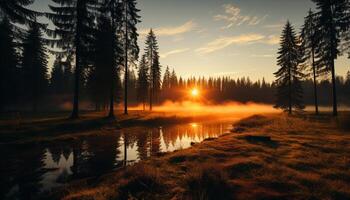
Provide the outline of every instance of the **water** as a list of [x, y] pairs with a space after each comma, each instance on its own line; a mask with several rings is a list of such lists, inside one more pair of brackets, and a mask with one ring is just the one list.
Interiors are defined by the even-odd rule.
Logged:
[[63, 185], [72, 180], [82, 178], [98, 176], [115, 170], [126, 165], [131, 165], [136, 162], [157, 155], [162, 152], [169, 152], [190, 147], [192, 142], [200, 142], [207, 138], [217, 137], [228, 132], [231, 127], [231, 123], [221, 122], [214, 123], [195, 123], [158, 127], [138, 127], [119, 130], [111, 129], [105, 129], [100, 131], [98, 135], [84, 136], [73, 139], [48, 142], [37, 144], [28, 144], [12, 146], [0, 146], [1, 163], [0, 170], [0, 199], [34, 199], [36, 195]]

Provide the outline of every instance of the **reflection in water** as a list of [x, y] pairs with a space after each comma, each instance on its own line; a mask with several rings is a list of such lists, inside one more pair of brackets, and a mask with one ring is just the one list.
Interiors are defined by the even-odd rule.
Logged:
[[192, 123], [190, 124], [152, 128], [148, 127], [139, 127], [116, 130], [103, 131], [98, 135], [90, 136], [86, 136], [76, 139], [69, 140], [48, 142], [43, 144], [12, 145], [0, 146], [1, 161], [0, 174], [1, 178], [0, 185], [0, 199], [35, 199], [35, 195], [40, 193], [62, 185], [70, 180], [80, 178], [98, 176], [117, 169], [121, 167], [130, 165], [140, 160], [155, 156], [160, 152], [167, 152], [190, 147], [192, 142], [200, 142], [207, 138], [213, 137], [217, 137], [230, 129], [230, 123], [212, 123], [206, 124]]

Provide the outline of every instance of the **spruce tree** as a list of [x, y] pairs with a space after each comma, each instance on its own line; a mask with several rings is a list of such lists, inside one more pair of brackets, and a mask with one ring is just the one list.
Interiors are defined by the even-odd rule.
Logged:
[[34, 23], [31, 25], [27, 35], [26, 36], [23, 41], [23, 56], [22, 60], [23, 78], [23, 87], [27, 97], [32, 103], [32, 108], [34, 112], [37, 111], [38, 102], [43, 96], [47, 90], [48, 86], [48, 79], [47, 75], [48, 69], [47, 70], [48, 59], [47, 50], [43, 38], [43, 34], [38, 24]]
[[176, 89], [178, 85], [178, 79], [175, 71], [174, 68], [171, 74], [170, 81], [170, 88], [172, 89]]
[[98, 27], [96, 31], [94, 46], [95, 55], [94, 58], [94, 66], [95, 68], [97, 89], [102, 96], [107, 95], [107, 99], [109, 102], [109, 118], [114, 118], [114, 104], [115, 100], [116, 88], [116, 77], [118, 76], [117, 65], [117, 56], [120, 51], [120, 48], [117, 44], [117, 40], [116, 27], [115, 27], [112, 19], [109, 14], [105, 15], [106, 14], [101, 13], [98, 22]]
[[4, 109], [4, 107], [15, 100], [18, 83], [18, 69], [17, 67], [19, 58], [15, 48], [15, 45], [13, 33], [13, 26], [5, 16], [0, 23], [0, 82], [0, 111]]
[[129, 63], [136, 64], [134, 62], [138, 60], [139, 48], [137, 41], [138, 37], [137, 28], [137, 24], [140, 22], [139, 9], [137, 9], [137, 0], [121, 0], [123, 8], [122, 11], [123, 21], [121, 29], [123, 30], [124, 50], [124, 87], [124, 114], [128, 114], [128, 89], [129, 67], [128, 68]]
[[140, 62], [138, 70], [137, 89], [137, 95], [138, 101], [141, 101], [143, 105], [143, 110], [145, 110], [146, 102], [148, 96], [149, 84], [149, 68], [148, 68], [146, 59], [145, 55], [143, 55]]
[[93, 8], [95, 8], [96, 0], [51, 0], [56, 4], [55, 6], [49, 5], [52, 13], [46, 13], [46, 16], [52, 21], [55, 26], [55, 30], [47, 30], [47, 33], [56, 39], [51, 41], [51, 45], [59, 48], [63, 51], [58, 52], [67, 56], [74, 55], [75, 59], [74, 86], [74, 90], [73, 109], [71, 118], [78, 118], [79, 114], [79, 102], [80, 84], [84, 65], [90, 58], [89, 54], [90, 52], [93, 34], [94, 18]]
[[311, 0], [315, 3], [318, 10], [316, 14], [317, 16], [317, 32], [316, 34], [320, 36], [319, 47], [316, 52], [316, 56], [319, 58], [318, 63], [319, 66], [324, 66], [324, 71], [331, 72], [332, 84], [333, 108], [333, 115], [336, 116], [338, 112], [337, 109], [336, 74], [335, 69], [335, 61], [340, 53], [339, 48], [341, 37], [341, 32], [345, 25], [345, 18], [347, 14], [347, 8], [346, 4], [347, 0]]
[[54, 61], [51, 73], [50, 82], [50, 90], [52, 94], [60, 94], [60, 95], [64, 94], [64, 86], [65, 82], [64, 77], [64, 66], [60, 57], [56, 57], [55, 61]]
[[304, 56], [305, 61], [307, 62], [306, 64], [312, 63], [308, 66], [311, 66], [312, 73], [313, 77], [314, 91], [314, 97], [315, 113], [317, 114], [319, 113], [318, 104], [317, 81], [317, 79], [319, 72], [319, 68], [316, 64], [315, 59], [315, 52], [318, 47], [319, 37], [318, 39], [317, 29], [316, 31], [317, 26], [315, 18], [315, 14], [310, 9], [304, 23], [301, 34], [302, 41], [302, 45]]
[[277, 62], [280, 67], [278, 71], [273, 74], [276, 76], [277, 94], [277, 100], [274, 108], [279, 108], [285, 111], [287, 111], [291, 114], [294, 109], [299, 111], [305, 108], [302, 102], [303, 95], [303, 91], [301, 85], [301, 79], [303, 76], [299, 65], [302, 59], [300, 48], [298, 45], [298, 41], [296, 35], [292, 26], [288, 21], [282, 33], [280, 46], [278, 53], [278, 60]]
[[147, 60], [148, 65], [150, 69], [150, 90], [149, 94], [150, 102], [149, 101], [150, 106], [150, 110], [152, 111], [153, 105], [154, 100], [156, 96], [157, 90], [159, 91], [160, 89], [160, 77], [161, 75], [159, 62], [158, 43], [155, 35], [152, 29], [151, 29], [146, 39], [145, 46], [145, 53]]
[[40, 15], [40, 13], [34, 11], [27, 8], [26, 7], [30, 5], [35, 1], [33, 0], [1, 0], [0, 3], [0, 13], [5, 14], [3, 15], [11, 21], [11, 22], [23, 24], [31, 24], [35, 21], [36, 17]]
[[162, 88], [163, 91], [167, 91], [170, 87], [170, 80], [171, 76], [170, 71], [168, 66], [167, 66], [163, 77]]

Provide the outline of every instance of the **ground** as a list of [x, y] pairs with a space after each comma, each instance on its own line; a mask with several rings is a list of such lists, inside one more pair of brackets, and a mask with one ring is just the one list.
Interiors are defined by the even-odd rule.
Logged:
[[350, 122], [348, 114], [335, 118], [328, 115], [324, 115], [317, 117], [306, 114], [294, 116], [272, 114], [270, 115], [256, 115], [245, 119], [235, 124], [233, 131], [218, 138], [210, 138], [187, 149], [161, 155], [139, 163], [122, 170], [98, 178], [75, 181], [61, 191], [54, 192], [50, 198], [62, 198], [66, 200], [81, 199], [176, 199], [343, 199], [350, 199]]

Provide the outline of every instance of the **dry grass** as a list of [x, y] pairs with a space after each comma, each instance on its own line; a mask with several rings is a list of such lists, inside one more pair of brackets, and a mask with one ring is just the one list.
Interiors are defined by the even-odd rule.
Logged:
[[[78, 194], [83, 194], [91, 199], [206, 199], [325, 199], [350, 199], [350, 133], [346, 126], [347, 116], [336, 120], [319, 120], [308, 117], [292, 117], [284, 115], [280, 116], [255, 116], [239, 122], [237, 126], [244, 128], [243, 132], [226, 134], [219, 138], [205, 141], [190, 148], [147, 160], [128, 169], [107, 177], [96, 186], [88, 189], [71, 190], [65, 199], [70, 199]], [[269, 140], [261, 139], [268, 136]]]

